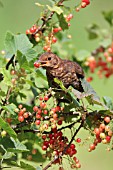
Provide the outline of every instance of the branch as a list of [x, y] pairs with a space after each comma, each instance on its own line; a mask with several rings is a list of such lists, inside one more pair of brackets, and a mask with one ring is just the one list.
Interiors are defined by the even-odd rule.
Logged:
[[[49, 20], [52, 19], [53, 16], [55, 12], [53, 10], [47, 18], [43, 17], [41, 17], [41, 19], [43, 22], [41, 26], [37, 29], [35, 33], [31, 34], [33, 35], [37, 34], [39, 32], [44, 30], [44, 28]], [[57, 4], [57, 6], [62, 6], [62, 4], [64, 1], [65, 0], [60, 0]]]

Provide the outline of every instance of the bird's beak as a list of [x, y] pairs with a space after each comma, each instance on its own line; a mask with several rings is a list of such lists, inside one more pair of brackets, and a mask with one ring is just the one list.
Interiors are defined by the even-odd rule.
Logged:
[[49, 61], [44, 61], [38, 60], [37, 62], [39, 63], [41, 67], [44, 67], [47, 66], [45, 67], [49, 66], [50, 66], [50, 65]]

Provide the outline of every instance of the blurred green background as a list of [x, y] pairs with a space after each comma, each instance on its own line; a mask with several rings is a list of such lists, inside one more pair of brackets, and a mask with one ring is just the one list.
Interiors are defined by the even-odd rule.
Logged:
[[[30, 28], [35, 22], [39, 17], [41, 10], [40, 8], [35, 5], [35, 2], [43, 2], [47, 0], [21, 0], [17, 1], [13, 0], [1, 0], [2, 4], [3, 2], [3, 8], [1, 4], [0, 7], [0, 50], [4, 49], [4, 40], [6, 32], [7, 31], [9, 30], [14, 33], [19, 33], [17, 32], [25, 33], [26, 29]], [[101, 13], [103, 10], [108, 11], [113, 8], [113, 0], [92, 0], [92, 3], [87, 8], [83, 9], [79, 12], [78, 13], [74, 12], [74, 17], [71, 23], [71, 28], [70, 26], [69, 34], [72, 34], [72, 40], [75, 45], [76, 50], [85, 49], [91, 51], [98, 47], [98, 40], [90, 41], [88, 39], [87, 32], [86, 34], [85, 28], [88, 24], [92, 23], [96, 23], [100, 25], [101, 28], [108, 27], [108, 26], [104, 19], [103, 18]], [[89, 147], [80, 146], [78, 149], [78, 158], [79, 158], [82, 165], [82, 166], [81, 170], [113, 170], [113, 152], [110, 152], [106, 151], [107, 145], [103, 146], [102, 144], [98, 145], [96, 150], [90, 153], [87, 151]], [[94, 88], [99, 95], [102, 96], [109, 96], [113, 98], [113, 79], [112, 75], [108, 80], [100, 79], [96, 76], [93, 82], [91, 83]], [[84, 138], [88, 136], [88, 134], [84, 131], [80, 133], [82, 134], [78, 134], [79, 137]], [[70, 168], [69, 167], [68, 165], [64, 167], [66, 170]], [[76, 0], [71, 0], [72, 3], [76, 2], [74, 1]], [[52, 169], [54, 168], [49, 168]]]

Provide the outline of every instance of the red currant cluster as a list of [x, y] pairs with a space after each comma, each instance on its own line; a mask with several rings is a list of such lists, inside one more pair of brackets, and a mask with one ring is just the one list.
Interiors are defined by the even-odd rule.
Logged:
[[[51, 45], [57, 42], [57, 39], [55, 35], [56, 34], [61, 31], [62, 31], [62, 28], [60, 27], [54, 27], [51, 33], [48, 34], [48, 36], [45, 36], [43, 37], [44, 41], [44, 45], [43, 50], [49, 52], [51, 51]], [[69, 20], [70, 21], [73, 17], [72, 13], [71, 15], [70, 13], [67, 17], [65, 14], [64, 18], [65, 17], [67, 23], [68, 21], [68, 26], [70, 26]]]
[[31, 28], [26, 30], [26, 34], [34, 34], [36, 32], [37, 28], [36, 24], [35, 26], [34, 24]]
[[[52, 30], [53, 31], [48, 33], [49, 30], [47, 30], [44, 32], [43, 32], [40, 30], [41, 31], [37, 30], [41, 28], [40, 27], [40, 26], [33, 25], [30, 29], [26, 30], [26, 34], [29, 35], [33, 35], [34, 38], [37, 43], [41, 41], [45, 42], [44, 43], [43, 50], [49, 52], [51, 51], [51, 45], [57, 42], [57, 38], [56, 38], [55, 34], [63, 30], [62, 29], [61, 27], [56, 27], [54, 26]], [[73, 17], [73, 15], [71, 14], [67, 15], [69, 16], [65, 16], [65, 19], [67, 23], [68, 21], [68, 26], [70, 26], [69, 20], [70, 21]]]
[[[55, 127], [56, 129], [57, 125], [61, 125], [63, 120], [64, 120], [64, 117], [60, 116], [59, 118], [58, 113], [60, 113], [61, 112], [63, 108], [59, 106], [57, 106], [49, 110], [47, 109], [47, 105], [46, 103], [48, 100], [49, 99], [47, 95], [43, 96], [45, 97], [40, 97], [39, 99], [40, 101], [39, 106], [35, 106], [34, 105], [33, 110], [36, 114], [35, 118], [36, 117], [35, 123], [36, 125], [40, 125], [39, 128], [42, 133], [43, 131], [48, 129], [49, 126], [54, 129]], [[44, 119], [45, 121], [47, 123], [44, 123]], [[46, 118], [47, 116], [47, 120]]]
[[63, 134], [61, 131], [57, 131], [57, 128], [54, 128], [50, 134], [46, 135], [47, 134], [42, 135], [43, 142], [42, 146], [42, 150], [46, 151], [46, 154], [42, 155], [46, 158], [46, 157], [51, 158], [53, 157], [53, 155], [58, 158], [54, 161], [54, 165], [55, 164], [57, 163], [61, 165], [62, 163], [62, 158], [60, 157], [64, 151], [64, 154], [70, 156], [72, 159], [71, 168], [80, 168], [81, 166], [81, 165], [78, 159], [74, 156], [77, 152], [75, 144], [72, 143], [68, 148], [68, 139], [65, 135], [64, 137]]
[[112, 135], [113, 135], [113, 131], [111, 130], [109, 125], [108, 125], [110, 122], [110, 117], [106, 116], [104, 119], [104, 123], [101, 123], [99, 127], [94, 129], [94, 134], [96, 138], [95, 139], [93, 143], [93, 145], [92, 143], [89, 147], [89, 150], [88, 151], [90, 152], [96, 148], [97, 144], [101, 143], [106, 144], [110, 143]]
[[82, 0], [80, 4], [76, 9], [77, 12], [79, 12], [81, 8], [84, 8], [90, 4], [90, 0]]
[[[101, 54], [105, 57], [102, 57], [101, 55], [97, 57], [92, 56], [88, 58], [85, 64], [86, 65], [90, 68], [90, 72], [93, 73], [94, 73], [97, 68], [98, 70], [98, 72], [97, 73], [100, 78], [104, 77], [103, 76], [107, 78], [109, 78], [112, 74], [113, 76], [113, 45], [112, 45], [104, 51], [104, 54], [103, 51], [100, 51], [99, 54]], [[94, 78], [90, 77], [87, 79], [89, 82], [93, 80], [93, 79]]]
[[18, 113], [18, 118], [19, 122], [24, 122], [24, 120], [28, 118], [31, 113], [26, 111], [26, 108], [22, 106], [24, 105], [20, 104], [19, 103], [18, 108], [15, 109], [15, 112]]
[[[16, 110], [14, 111], [18, 113], [18, 120], [21, 122], [27, 121], [29, 116], [33, 115], [32, 123], [34, 123], [34, 124], [39, 131], [37, 134], [38, 137], [41, 137], [42, 143], [42, 150], [46, 152], [43, 156], [43, 157], [47, 158], [52, 158], [53, 156], [56, 158], [54, 162], [55, 165], [57, 163], [60, 164], [60, 169], [64, 167], [61, 166], [63, 157], [63, 155], [67, 155], [70, 156], [71, 162], [71, 168], [80, 168], [81, 166], [80, 162], [79, 161], [75, 156], [77, 152], [76, 147], [74, 143], [69, 144], [68, 138], [66, 137], [60, 129], [58, 129], [58, 126], [62, 125], [63, 121], [64, 121], [64, 117], [62, 116], [62, 112], [64, 109], [63, 107], [59, 106], [52, 107], [52, 108], [48, 110], [48, 105], [47, 101], [49, 100], [49, 96], [47, 93], [46, 95], [42, 95], [38, 98], [38, 102], [39, 104], [37, 107], [36, 104], [33, 108], [33, 113], [27, 112], [25, 106], [24, 108], [22, 104], [19, 104], [18, 108], [14, 109]], [[76, 143], [80, 143], [82, 139], [78, 138], [74, 141], [76, 141]], [[31, 160], [32, 160], [32, 154], [30, 155], [28, 155], [28, 159]], [[50, 132], [45, 133], [49, 128]], [[36, 150], [32, 152], [35, 154]]]

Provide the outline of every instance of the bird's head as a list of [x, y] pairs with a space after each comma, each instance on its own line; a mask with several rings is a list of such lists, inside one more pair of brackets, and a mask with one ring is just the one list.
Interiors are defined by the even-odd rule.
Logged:
[[47, 52], [43, 54], [39, 57], [38, 63], [39, 63], [41, 67], [48, 68], [57, 68], [58, 67], [61, 60], [57, 55], [51, 52]]

